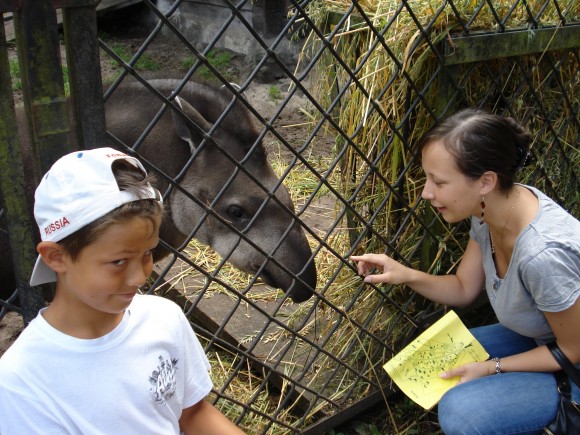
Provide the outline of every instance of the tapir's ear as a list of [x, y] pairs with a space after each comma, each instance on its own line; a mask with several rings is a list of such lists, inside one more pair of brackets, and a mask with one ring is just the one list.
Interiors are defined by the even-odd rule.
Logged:
[[175, 110], [171, 110], [173, 122], [177, 136], [189, 144], [192, 154], [203, 138], [204, 134], [211, 129], [211, 124], [194, 108], [184, 100], [176, 96], [174, 101], [187, 116], [189, 120], [185, 119], [182, 115]]

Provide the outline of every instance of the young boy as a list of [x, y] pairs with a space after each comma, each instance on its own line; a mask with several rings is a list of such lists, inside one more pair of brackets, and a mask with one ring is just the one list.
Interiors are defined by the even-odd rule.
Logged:
[[35, 194], [35, 217], [43, 239], [37, 246], [39, 256], [31, 277], [31, 286], [56, 281], [55, 298], [27, 327], [0, 360], [0, 434], [108, 434], [240, 434], [244, 433], [204, 399], [213, 386], [208, 374], [209, 363], [183, 312], [176, 304], [163, 298], [138, 294], [139, 287], [144, 285], [152, 269], [152, 251], [158, 243], [158, 234], [163, 212], [161, 196], [150, 184], [145, 170], [139, 161], [111, 148], [102, 148], [69, 154], [58, 160], [44, 177]]

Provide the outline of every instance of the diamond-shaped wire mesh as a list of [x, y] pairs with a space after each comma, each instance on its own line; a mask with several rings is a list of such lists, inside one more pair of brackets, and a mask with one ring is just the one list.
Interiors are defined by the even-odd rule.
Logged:
[[[221, 13], [210, 29], [193, 29], [203, 33], [201, 40], [193, 42], [187, 16], [196, 12], [194, 1], [144, 1], [157, 25], [128, 58], [101, 37], [102, 58], [122, 65], [120, 73], [104, 94], [110, 103], [130, 79], [155, 96], [158, 113], [131, 144], [109, 131], [117, 145], [142, 156], [155, 171], [155, 155], [141, 153], [160, 118], [172, 111], [186, 113], [174, 95], [186, 96], [186, 82], [203, 77], [226, 89], [226, 102], [204, 101], [215, 112], [209, 125], [191, 124], [202, 139], [174, 173], [156, 170], [164, 185], [166, 198], [185, 196], [182, 207], [196, 207], [203, 212], [188, 228], [185, 242], [159, 263], [148, 291], [174, 299], [182, 306], [210, 356], [215, 387], [212, 395], [219, 409], [250, 433], [286, 433], [317, 429], [317, 423], [346, 412], [369, 395], [385, 401], [393, 391], [382, 365], [441, 310], [401, 286], [364, 286], [348, 259], [351, 254], [369, 251], [386, 252], [406, 264], [434, 273], [450, 273], [460, 260], [467, 233], [464, 225], [449, 227], [420, 199], [423, 178], [413, 144], [439, 118], [467, 105], [481, 107], [525, 121], [533, 133], [532, 163], [522, 174], [521, 181], [536, 185], [578, 216], [578, 47], [453, 64], [455, 38], [525, 29], [532, 34], [541, 27], [578, 25], [579, 7], [575, 1], [321, 1], [283, 1], [286, 15], [282, 29], [257, 32], [255, 10], [281, 9], [272, 2], [218, 2]], [[164, 37], [191, 53], [190, 63], [172, 85], [175, 93], [147, 84], [144, 60], [152, 44]], [[216, 66], [216, 53], [239, 38], [254, 39], [254, 65], [232, 85], [230, 77]], [[314, 295], [302, 304], [293, 303], [279, 290], [267, 285], [270, 267], [290, 275], [304, 288], [312, 284], [300, 271], [314, 261], [318, 278]], [[272, 113], [260, 114], [244, 94], [270, 68], [287, 84]], [[243, 151], [229, 145], [219, 133], [238, 120], [238, 106], [247, 109], [260, 128]], [[228, 213], [233, 191], [243, 191], [254, 191], [257, 211], [241, 226]], [[184, 174], [197, 170], [196, 159], [210, 152], [219, 153], [218, 165], [207, 173], [207, 183], [193, 191], [184, 187]], [[306, 235], [310, 249], [297, 270], [281, 252], [299, 228]], [[208, 224], [225, 229], [236, 241], [228, 252], [208, 248], [215, 240], [198, 241]], [[244, 274], [231, 266], [242, 248], [259, 254], [252, 274]], [[260, 161], [263, 145], [278, 181], [270, 184], [252, 162]], [[279, 239], [266, 243], [271, 210], [284, 217]], [[299, 126], [285, 124], [286, 115], [299, 104], [302, 121]], [[290, 46], [301, 46], [298, 62], [288, 62], [283, 51]], [[222, 166], [230, 168], [219, 188], [212, 190], [212, 181]], [[294, 211], [279, 198], [287, 187]]]

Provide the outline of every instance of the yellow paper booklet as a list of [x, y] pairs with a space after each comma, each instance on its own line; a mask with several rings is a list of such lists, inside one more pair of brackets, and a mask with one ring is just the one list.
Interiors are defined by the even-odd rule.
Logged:
[[439, 401], [445, 392], [458, 383], [459, 378], [443, 379], [439, 375], [446, 370], [471, 362], [483, 361], [489, 358], [488, 354], [465, 326], [454, 311], [450, 311], [385, 364], [384, 368], [392, 379], [405, 394], [425, 409], [430, 409]]

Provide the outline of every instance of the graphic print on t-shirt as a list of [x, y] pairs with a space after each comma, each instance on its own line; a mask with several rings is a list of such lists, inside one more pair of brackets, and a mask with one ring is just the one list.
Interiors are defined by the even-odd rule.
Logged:
[[178, 359], [164, 359], [162, 355], [158, 356], [159, 362], [157, 369], [153, 371], [152, 375], [148, 378], [151, 385], [150, 391], [154, 394], [156, 402], [166, 404], [175, 393], [176, 387], [176, 378], [175, 374], [177, 370], [177, 365]]

